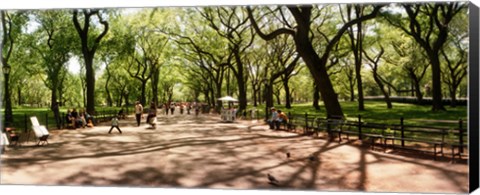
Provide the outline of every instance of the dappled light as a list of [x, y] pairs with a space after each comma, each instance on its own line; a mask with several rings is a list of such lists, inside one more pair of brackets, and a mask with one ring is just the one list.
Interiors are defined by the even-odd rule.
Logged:
[[[100, 125], [93, 128], [53, 131], [48, 145], [37, 147], [28, 142], [22, 146], [9, 149], [2, 157], [2, 184], [96, 186], [166, 187], [236, 189], [290, 189], [332, 191], [409, 192], [465, 192], [468, 186], [467, 175], [467, 165], [444, 162], [379, 152], [348, 142], [338, 143], [299, 135], [295, 133], [271, 130], [260, 122], [240, 120], [233, 123], [222, 123], [217, 116], [204, 115], [199, 117], [183, 115], [170, 116], [160, 115], [156, 129], [149, 129], [145, 126], [136, 127], [133, 116], [119, 122], [123, 134], [107, 134], [109, 126]], [[278, 185], [269, 184], [267, 174], [274, 176], [278, 181]], [[290, 152], [290, 158], [285, 154]]]

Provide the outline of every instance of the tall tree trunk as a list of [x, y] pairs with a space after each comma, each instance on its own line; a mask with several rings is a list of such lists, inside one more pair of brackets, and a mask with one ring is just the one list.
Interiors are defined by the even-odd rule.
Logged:
[[234, 71], [237, 82], [239, 95], [238, 100], [239, 105], [238, 112], [238, 113], [242, 113], [246, 108], [247, 104], [247, 102], [246, 85], [244, 77], [244, 66], [242, 61], [241, 60], [240, 54], [238, 49], [233, 49], [236, 65], [237, 67], [235, 73]]
[[360, 72], [361, 72], [359, 67], [357, 73], [356, 72], [357, 78], [357, 83], [358, 99], [358, 110], [362, 111], [365, 110], [364, 103], [363, 86]]
[[365, 110], [364, 104], [363, 85], [361, 72], [362, 62], [362, 53], [361, 51], [363, 46], [362, 45], [363, 41], [362, 37], [363, 37], [361, 28], [361, 23], [358, 23], [357, 26], [357, 38], [354, 52], [355, 62], [355, 73], [357, 81], [358, 101], [358, 110], [362, 111]]
[[143, 106], [144, 104], [144, 107], [147, 106], [146, 95], [146, 87], [147, 81], [142, 81], [141, 88], [141, 99], [140, 101]]
[[131, 105], [129, 101], [129, 93], [128, 93], [124, 91], [122, 94], [123, 94], [125, 100], [125, 104], [127, 105]]
[[432, 53], [430, 57], [431, 61], [432, 77], [432, 96], [433, 100], [432, 104], [432, 110], [435, 111], [442, 111], [446, 110], [442, 102], [442, 96], [441, 77], [440, 62], [439, 60], [438, 53]]
[[[109, 28], [108, 22], [104, 21], [100, 15], [99, 10], [89, 10], [85, 9], [81, 11], [84, 15], [83, 29], [80, 25], [77, 17], [78, 13], [78, 9], [73, 11], [73, 22], [76, 30], [80, 37], [81, 43], [81, 49], [85, 63], [86, 72], [87, 92], [87, 104], [86, 108], [88, 113], [93, 114], [95, 113], [95, 93], [94, 95], [95, 87], [95, 77], [93, 67], [93, 61], [96, 50], [98, 47], [101, 40], [106, 34]], [[92, 15], [96, 15], [99, 19], [99, 23], [104, 26], [102, 33], [96, 37], [93, 42], [89, 42], [89, 36], [90, 20]]]
[[414, 97], [415, 95], [415, 87], [413, 79], [411, 85], [411, 91], [410, 89], [411, 95], [411, 97]]
[[390, 99], [389, 92], [386, 91], [384, 86], [383, 82], [378, 73], [378, 64], [381, 58], [384, 53], [384, 49], [381, 45], [380, 48], [380, 50], [376, 56], [375, 58], [372, 58], [364, 51], [361, 52], [363, 53], [365, 52], [365, 57], [373, 64], [369, 64], [372, 70], [373, 76], [375, 81], [379, 87], [384, 96], [386, 104], [387, 104], [387, 108], [390, 109], [392, 108], [392, 104]]
[[[221, 98], [221, 90], [222, 82], [220, 81], [221, 82], [216, 82], [216, 96], [214, 97]], [[221, 101], [219, 101], [215, 106], [217, 113], [220, 113], [221, 111], [222, 106], [223, 106]]]
[[278, 93], [274, 93], [275, 97], [277, 101], [277, 104], [280, 105], [281, 105], [280, 93], [278, 90]]
[[350, 96], [350, 100], [351, 102], [355, 101], [355, 95], [354, 88], [354, 84], [353, 80], [349, 80], [349, 86]]
[[[61, 119], [59, 110], [59, 106], [57, 100], [57, 96], [56, 91], [57, 93], [57, 87], [58, 89], [56, 82], [58, 81], [52, 81], [51, 98], [51, 106], [50, 108], [51, 110], [54, 114], [55, 121], [56, 123], [57, 129], [60, 129], [61, 127]], [[46, 125], [48, 125], [47, 123]]]
[[60, 86], [62, 87], [59, 87], [58, 92], [58, 105], [59, 107], [64, 106], [64, 99], [63, 95], [64, 87]]
[[414, 84], [415, 94], [416, 97], [418, 102], [420, 103], [423, 99], [423, 95], [421, 91], [420, 82], [415, 80]]
[[113, 102], [110, 91], [109, 90], [108, 85], [109, 87], [109, 82], [111, 78], [111, 76], [109, 72], [108, 71], [107, 69], [107, 77], [106, 82], [104, 87], [105, 87], [106, 96], [107, 98], [107, 102], [108, 106], [112, 107], [113, 103]]
[[152, 101], [156, 104], [154, 105], [159, 105], [158, 96], [158, 92], [159, 74], [159, 68], [157, 67], [152, 70], [151, 84], [152, 94]]
[[313, 101], [313, 106], [316, 110], [320, 110], [319, 102], [320, 100], [320, 93], [318, 88], [315, 84], [314, 86]]
[[21, 88], [19, 85], [17, 88], [18, 103], [19, 106], [22, 105], [22, 101]]
[[[86, 107], [87, 103], [87, 97], [86, 92], [87, 94], [86, 85], [84, 82], [82, 85], [82, 92], [83, 100], [82, 104], [83, 102], [83, 107]], [[91, 112], [86, 111], [89, 113]]]
[[450, 105], [451, 107], [455, 107], [457, 106], [456, 97], [456, 89], [452, 88], [450, 91], [450, 96], [451, 100]]
[[337, 96], [327, 72], [326, 65], [327, 63], [326, 58], [322, 59], [319, 58], [308, 39], [308, 36], [297, 36], [298, 41], [296, 41], [298, 53], [302, 56], [302, 58], [307, 65], [311, 72], [320, 92], [320, 94], [324, 102], [325, 108], [327, 112], [327, 115], [333, 116], [343, 116], [343, 112], [339, 102]]
[[388, 92], [386, 91], [383, 84], [376, 71], [375, 69], [374, 73], [372, 70], [374, 77], [374, 79], [377, 84], [379, 87], [381, 91], [384, 96], [385, 101], [387, 105], [387, 108], [390, 109], [392, 108], [392, 104], [390, 99], [389, 96]]
[[285, 96], [286, 108], [289, 109], [291, 108], [291, 98], [290, 89], [288, 83], [289, 83], [289, 79], [287, 77], [285, 80], [284, 78], [283, 84], [285, 92]]
[[258, 91], [259, 91], [257, 86], [255, 85], [253, 85], [253, 105], [255, 108], [258, 104], [257, 105], [258, 98], [257, 100], [258, 96]]
[[266, 107], [269, 108], [274, 106], [273, 101], [273, 89], [272, 82], [269, 82], [266, 86], [266, 91], [265, 95]]
[[226, 87], [227, 95], [231, 95], [230, 88], [230, 80], [231, 82], [230, 75], [230, 71], [232, 70], [228, 69], [227, 68], [227, 73], [226, 77], [227, 77], [226, 83]]

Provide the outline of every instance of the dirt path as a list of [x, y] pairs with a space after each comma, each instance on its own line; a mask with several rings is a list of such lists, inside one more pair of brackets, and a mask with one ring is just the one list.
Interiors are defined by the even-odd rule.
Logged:
[[[34, 147], [32, 141], [20, 147], [7, 149], [7, 153], [2, 154], [1, 175], [1, 184], [109, 186], [166, 187], [248, 189], [272, 189], [281, 188], [326, 191], [408, 192], [455, 193], [466, 193], [468, 189], [468, 164], [452, 164], [441, 161], [434, 161], [430, 158], [417, 158], [371, 150], [346, 142], [338, 143], [282, 131], [269, 130], [266, 125], [249, 121], [238, 121], [234, 123], [221, 123], [218, 116], [203, 115], [196, 117], [192, 115], [171, 116], [159, 115], [157, 129], [150, 129], [143, 125], [136, 127], [132, 117], [120, 121], [122, 134], [115, 130], [108, 135], [109, 126], [97, 126], [93, 128], [72, 130], [59, 130], [51, 132], [50, 144], [42, 147]], [[271, 174], [279, 180], [279, 186], [268, 185], [267, 173]], [[311, 154], [318, 158], [314, 162], [307, 159]], [[290, 158], [285, 157], [287, 152], [291, 154]]]

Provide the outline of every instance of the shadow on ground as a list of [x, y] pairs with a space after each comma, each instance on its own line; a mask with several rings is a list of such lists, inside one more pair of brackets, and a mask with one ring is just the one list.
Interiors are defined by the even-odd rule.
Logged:
[[[217, 116], [203, 115], [197, 117], [193, 115], [159, 115], [157, 129], [150, 129], [144, 123], [138, 128], [132, 116], [121, 122], [122, 135], [115, 131], [111, 134], [107, 134], [110, 127], [106, 124], [87, 129], [53, 131], [48, 146], [34, 147], [33, 143], [25, 143], [22, 147], [10, 148], [2, 155], [1, 184], [93, 186], [177, 187], [194, 188], [246, 189], [284, 189], [330, 191], [406, 192], [441, 192], [464, 193], [468, 191], [468, 166], [462, 163], [456, 164], [410, 155], [403, 155], [373, 151], [350, 142], [335, 143], [287, 132], [270, 130], [260, 122], [240, 121], [233, 123], [221, 123]], [[278, 186], [269, 184], [267, 177], [268, 172], [279, 180]], [[288, 159], [286, 152], [292, 154]]]

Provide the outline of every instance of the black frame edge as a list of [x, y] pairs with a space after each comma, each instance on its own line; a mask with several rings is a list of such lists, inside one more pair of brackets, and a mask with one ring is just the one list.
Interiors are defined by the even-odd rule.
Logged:
[[470, 2], [469, 5], [469, 71], [469, 83], [468, 81], [469, 89], [468, 125], [469, 143], [468, 145], [469, 149], [469, 192], [471, 193], [479, 188], [479, 146], [480, 148], [479, 139], [479, 70], [479, 31], [479, 8], [474, 3]]

